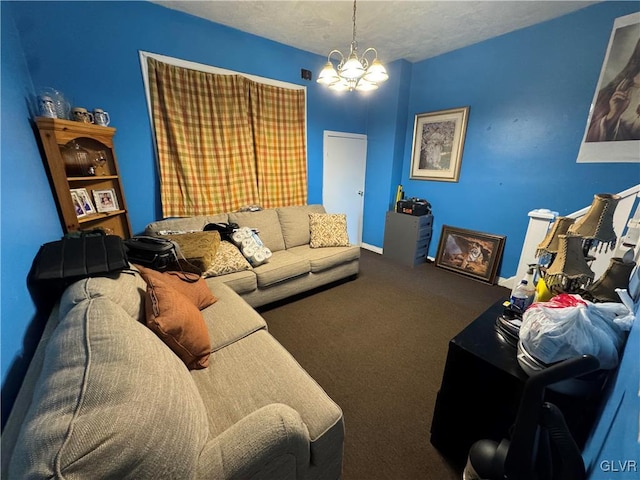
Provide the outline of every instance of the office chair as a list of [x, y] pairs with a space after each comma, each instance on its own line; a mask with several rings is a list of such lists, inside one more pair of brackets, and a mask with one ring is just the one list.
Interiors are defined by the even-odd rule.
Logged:
[[470, 449], [468, 460], [463, 476], [463, 480], [584, 480], [586, 476], [584, 463], [580, 451], [567, 426], [562, 412], [554, 405], [544, 401], [545, 388], [555, 383], [590, 373], [600, 368], [598, 359], [588, 354], [557, 363], [530, 376], [526, 382], [510, 440], [505, 438], [499, 443], [486, 439], [475, 442]]

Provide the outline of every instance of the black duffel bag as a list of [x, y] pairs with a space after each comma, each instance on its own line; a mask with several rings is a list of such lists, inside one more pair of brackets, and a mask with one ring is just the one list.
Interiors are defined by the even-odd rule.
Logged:
[[176, 246], [171, 240], [162, 237], [146, 236], [136, 236], [124, 241], [129, 262], [160, 271], [175, 270], [178, 263], [178, 254]]

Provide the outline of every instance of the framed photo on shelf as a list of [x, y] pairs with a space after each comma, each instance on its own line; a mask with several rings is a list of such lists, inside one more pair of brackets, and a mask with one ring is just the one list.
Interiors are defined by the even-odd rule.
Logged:
[[469, 110], [469, 106], [420, 114], [415, 116], [410, 175], [410, 179], [458, 182]]
[[443, 225], [435, 261], [436, 266], [491, 284], [495, 283], [497, 271], [502, 255], [506, 238], [505, 236], [495, 235]]
[[96, 210], [91, 200], [88, 192], [86, 188], [79, 188], [77, 189], [71, 189], [71, 192], [75, 194], [81, 205], [86, 215], [96, 214]]
[[78, 196], [76, 192], [72, 190], [70, 193], [76, 215], [79, 218], [85, 217], [88, 213], [84, 210], [83, 203]]
[[119, 210], [117, 198], [114, 189], [105, 189], [103, 190], [93, 190], [93, 195], [97, 211], [101, 213], [115, 211]]

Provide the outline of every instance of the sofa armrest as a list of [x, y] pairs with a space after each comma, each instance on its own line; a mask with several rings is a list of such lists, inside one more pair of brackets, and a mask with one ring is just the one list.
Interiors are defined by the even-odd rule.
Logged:
[[250, 414], [216, 437], [209, 440], [200, 454], [197, 470], [197, 479], [240, 479], [253, 478], [265, 469], [286, 468], [286, 472], [270, 470], [270, 474], [264, 478], [299, 478], [299, 473], [309, 468], [310, 458], [310, 441], [308, 431], [298, 412], [285, 404], [270, 404]]

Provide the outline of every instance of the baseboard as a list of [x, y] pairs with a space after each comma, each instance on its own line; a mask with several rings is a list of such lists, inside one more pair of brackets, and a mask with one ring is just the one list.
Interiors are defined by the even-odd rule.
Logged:
[[383, 249], [379, 247], [374, 246], [366, 243], [361, 243], [360, 247], [379, 254], [383, 254]]

